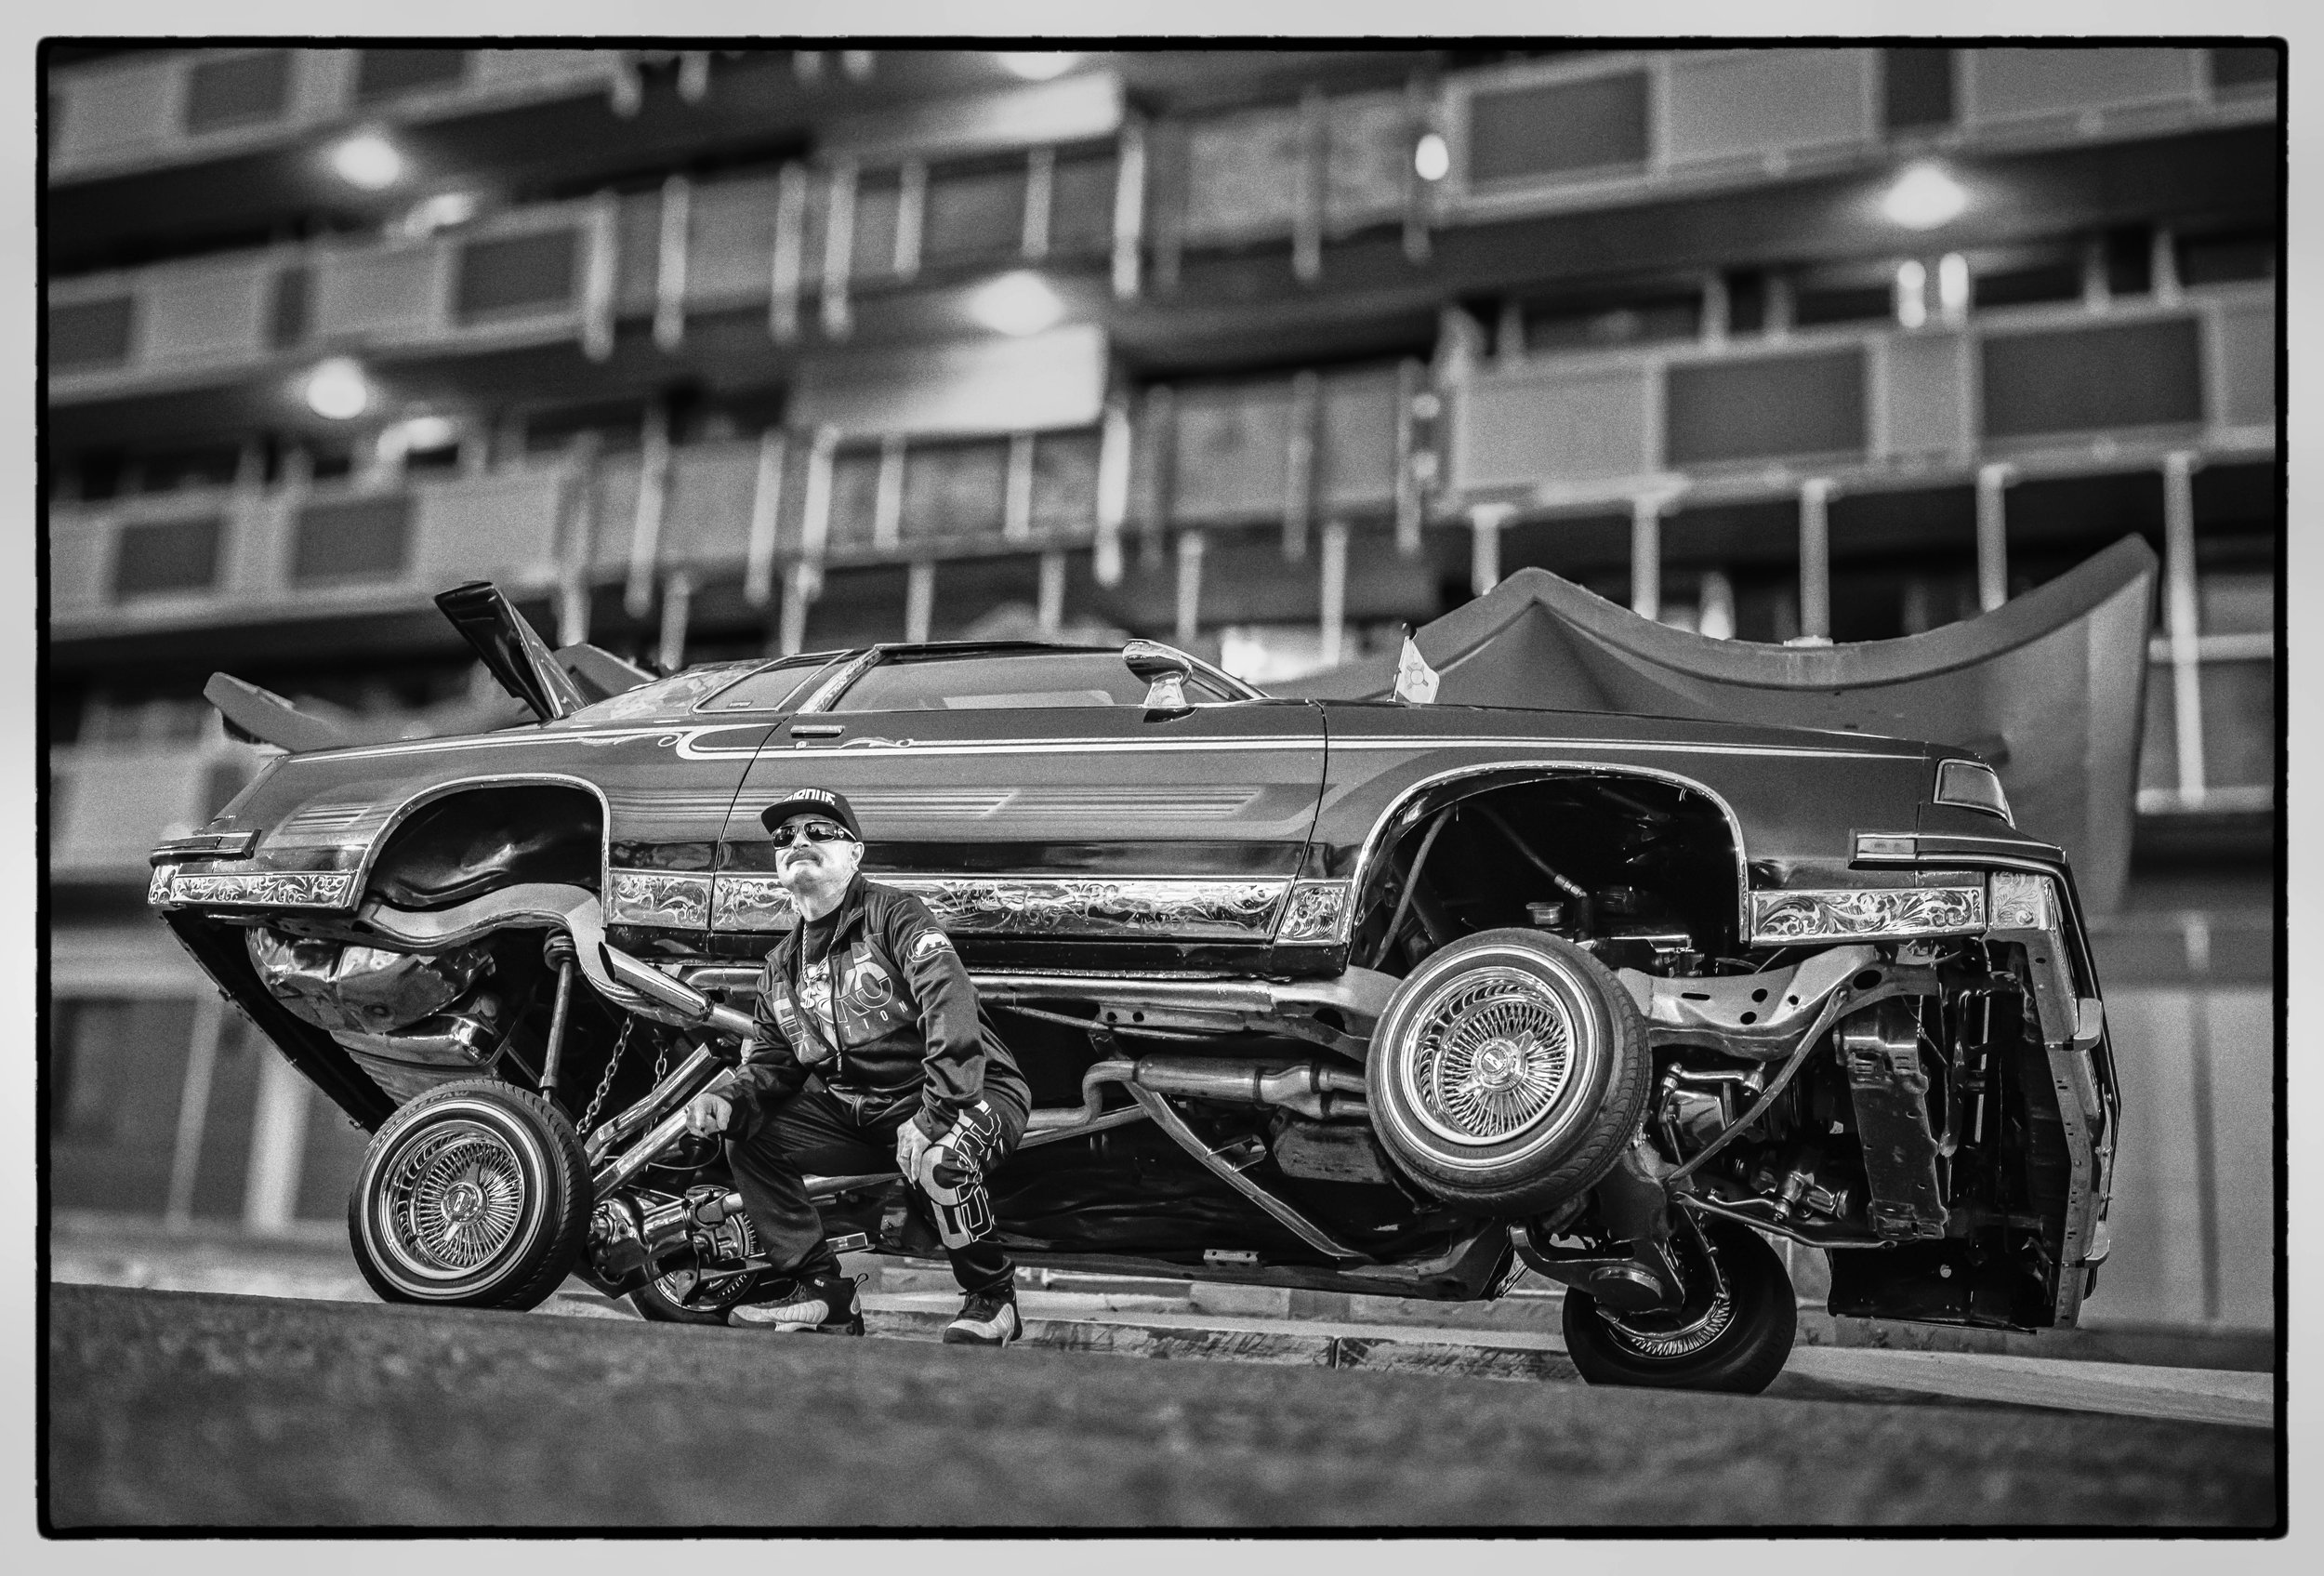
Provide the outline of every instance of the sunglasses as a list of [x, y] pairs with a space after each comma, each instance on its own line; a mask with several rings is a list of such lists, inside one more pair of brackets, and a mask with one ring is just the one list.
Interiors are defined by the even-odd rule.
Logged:
[[795, 844], [802, 833], [810, 842], [824, 843], [838, 841], [851, 842], [859, 841], [843, 827], [828, 821], [808, 820], [788, 830], [779, 829], [774, 834], [777, 842], [786, 845]]

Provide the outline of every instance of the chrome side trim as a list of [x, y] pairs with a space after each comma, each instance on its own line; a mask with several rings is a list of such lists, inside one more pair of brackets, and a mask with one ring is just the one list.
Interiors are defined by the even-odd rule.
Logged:
[[1998, 870], [1990, 876], [1992, 920], [1988, 939], [2021, 944], [2026, 947], [2033, 996], [2044, 1042], [2054, 1045], [2074, 1040], [2080, 1026], [2080, 1011], [2062, 921], [2064, 911], [2053, 882], [2049, 877]]
[[149, 900], [174, 905], [343, 910], [352, 906], [358, 873], [351, 871], [285, 871], [231, 874], [187, 873], [166, 864], [156, 868], [149, 892]]
[[[1723, 797], [1697, 779], [1654, 768], [1557, 758], [1530, 758], [1451, 769], [1423, 777], [1398, 794], [1376, 819], [1364, 842], [1351, 878], [1352, 905], [1363, 893], [1374, 860], [1380, 855], [1388, 828], [1414, 799], [1441, 784], [1468, 777], [1507, 772], [1535, 772], [1549, 775], [1574, 774], [1635, 777], [1662, 782], [1700, 794], [1717, 808], [1728, 826], [1736, 868], [1737, 934], [1749, 934], [1747, 852], [1740, 819]], [[1334, 739], [1329, 742], [1332, 750], [1368, 741]], [[1448, 742], [1467, 743], [1494, 741], [1420, 741], [1414, 746]], [[1332, 784], [1327, 777], [1324, 787], [1327, 793]]]
[[712, 904], [712, 879], [709, 875], [618, 869], [610, 871], [606, 917], [608, 923], [655, 925], [699, 930], [709, 925]]
[[1986, 894], [1982, 885], [1934, 887], [1764, 891], [1749, 894], [1751, 922], [1748, 939], [1753, 945], [1780, 945], [1821, 941], [1844, 941], [1974, 934], [1985, 928]]
[[919, 895], [947, 933], [970, 934], [1056, 934], [1262, 941], [1269, 939], [1290, 883], [1287, 880], [1227, 881], [1171, 878], [1113, 880], [1009, 877], [993, 878], [884, 877], [882, 882]]

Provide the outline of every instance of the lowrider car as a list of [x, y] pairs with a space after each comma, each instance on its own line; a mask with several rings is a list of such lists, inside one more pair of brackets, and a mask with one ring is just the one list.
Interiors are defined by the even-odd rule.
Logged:
[[[279, 753], [204, 831], [154, 852], [151, 903], [241, 1012], [373, 1137], [349, 1204], [354, 1254], [386, 1300], [528, 1308], [574, 1273], [661, 1319], [716, 1321], [765, 1271], [715, 1145], [685, 1136], [680, 1106], [741, 1055], [757, 963], [793, 917], [758, 809], [802, 784], [844, 790], [865, 824], [868, 873], [921, 895], [954, 938], [1036, 1095], [1025, 1144], [993, 1181], [998, 1226], [1023, 1264], [1446, 1300], [1494, 1298], [1529, 1268], [1562, 1284], [1568, 1350], [1591, 1382], [1759, 1391], [1787, 1360], [1797, 1307], [1780, 1241], [1828, 1253], [1833, 1313], [2024, 1331], [2071, 1325], [2099, 1265], [2119, 1100], [2093, 963], [2063, 853], [2016, 829], [1995, 772], [1966, 750], [1855, 734], [1506, 708], [1278, 700], [1167, 645], [891, 644], [646, 674], [588, 646], [552, 652], [494, 588], [478, 582], [438, 598], [527, 718], [468, 735], [362, 742], [222, 674], [208, 690], [234, 732]], [[843, 1248], [928, 1253], [892, 1175], [818, 1178], [827, 1226]]]

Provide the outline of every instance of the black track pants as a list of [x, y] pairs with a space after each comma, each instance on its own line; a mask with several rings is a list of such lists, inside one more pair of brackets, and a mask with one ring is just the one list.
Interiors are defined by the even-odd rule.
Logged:
[[[895, 1132], [920, 1108], [917, 1097], [887, 1110], [864, 1112], [821, 1088], [812, 1086], [768, 1110], [748, 1136], [727, 1146], [737, 1189], [764, 1251], [779, 1274], [837, 1275], [837, 1260], [824, 1245], [824, 1225], [804, 1185], [805, 1175], [851, 1175], [893, 1171]], [[1014, 1275], [1007, 1252], [991, 1238], [989, 1227], [967, 1247], [945, 1250], [955, 1277], [967, 1293], [1003, 1285]], [[986, 1173], [1005, 1161], [1023, 1133], [1027, 1115], [1011, 1102], [986, 1095], [997, 1129], [984, 1162]], [[930, 1204], [918, 1189], [906, 1187], [907, 1205], [926, 1220]]]

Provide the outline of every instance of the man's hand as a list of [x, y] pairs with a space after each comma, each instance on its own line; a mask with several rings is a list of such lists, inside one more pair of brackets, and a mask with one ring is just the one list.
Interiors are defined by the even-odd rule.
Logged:
[[932, 1143], [915, 1119], [905, 1121], [897, 1131], [895, 1150], [898, 1168], [906, 1180], [917, 1182], [922, 1157]]
[[722, 1133], [732, 1116], [732, 1103], [726, 1096], [713, 1093], [706, 1093], [695, 1097], [684, 1109], [688, 1132], [697, 1135]]

